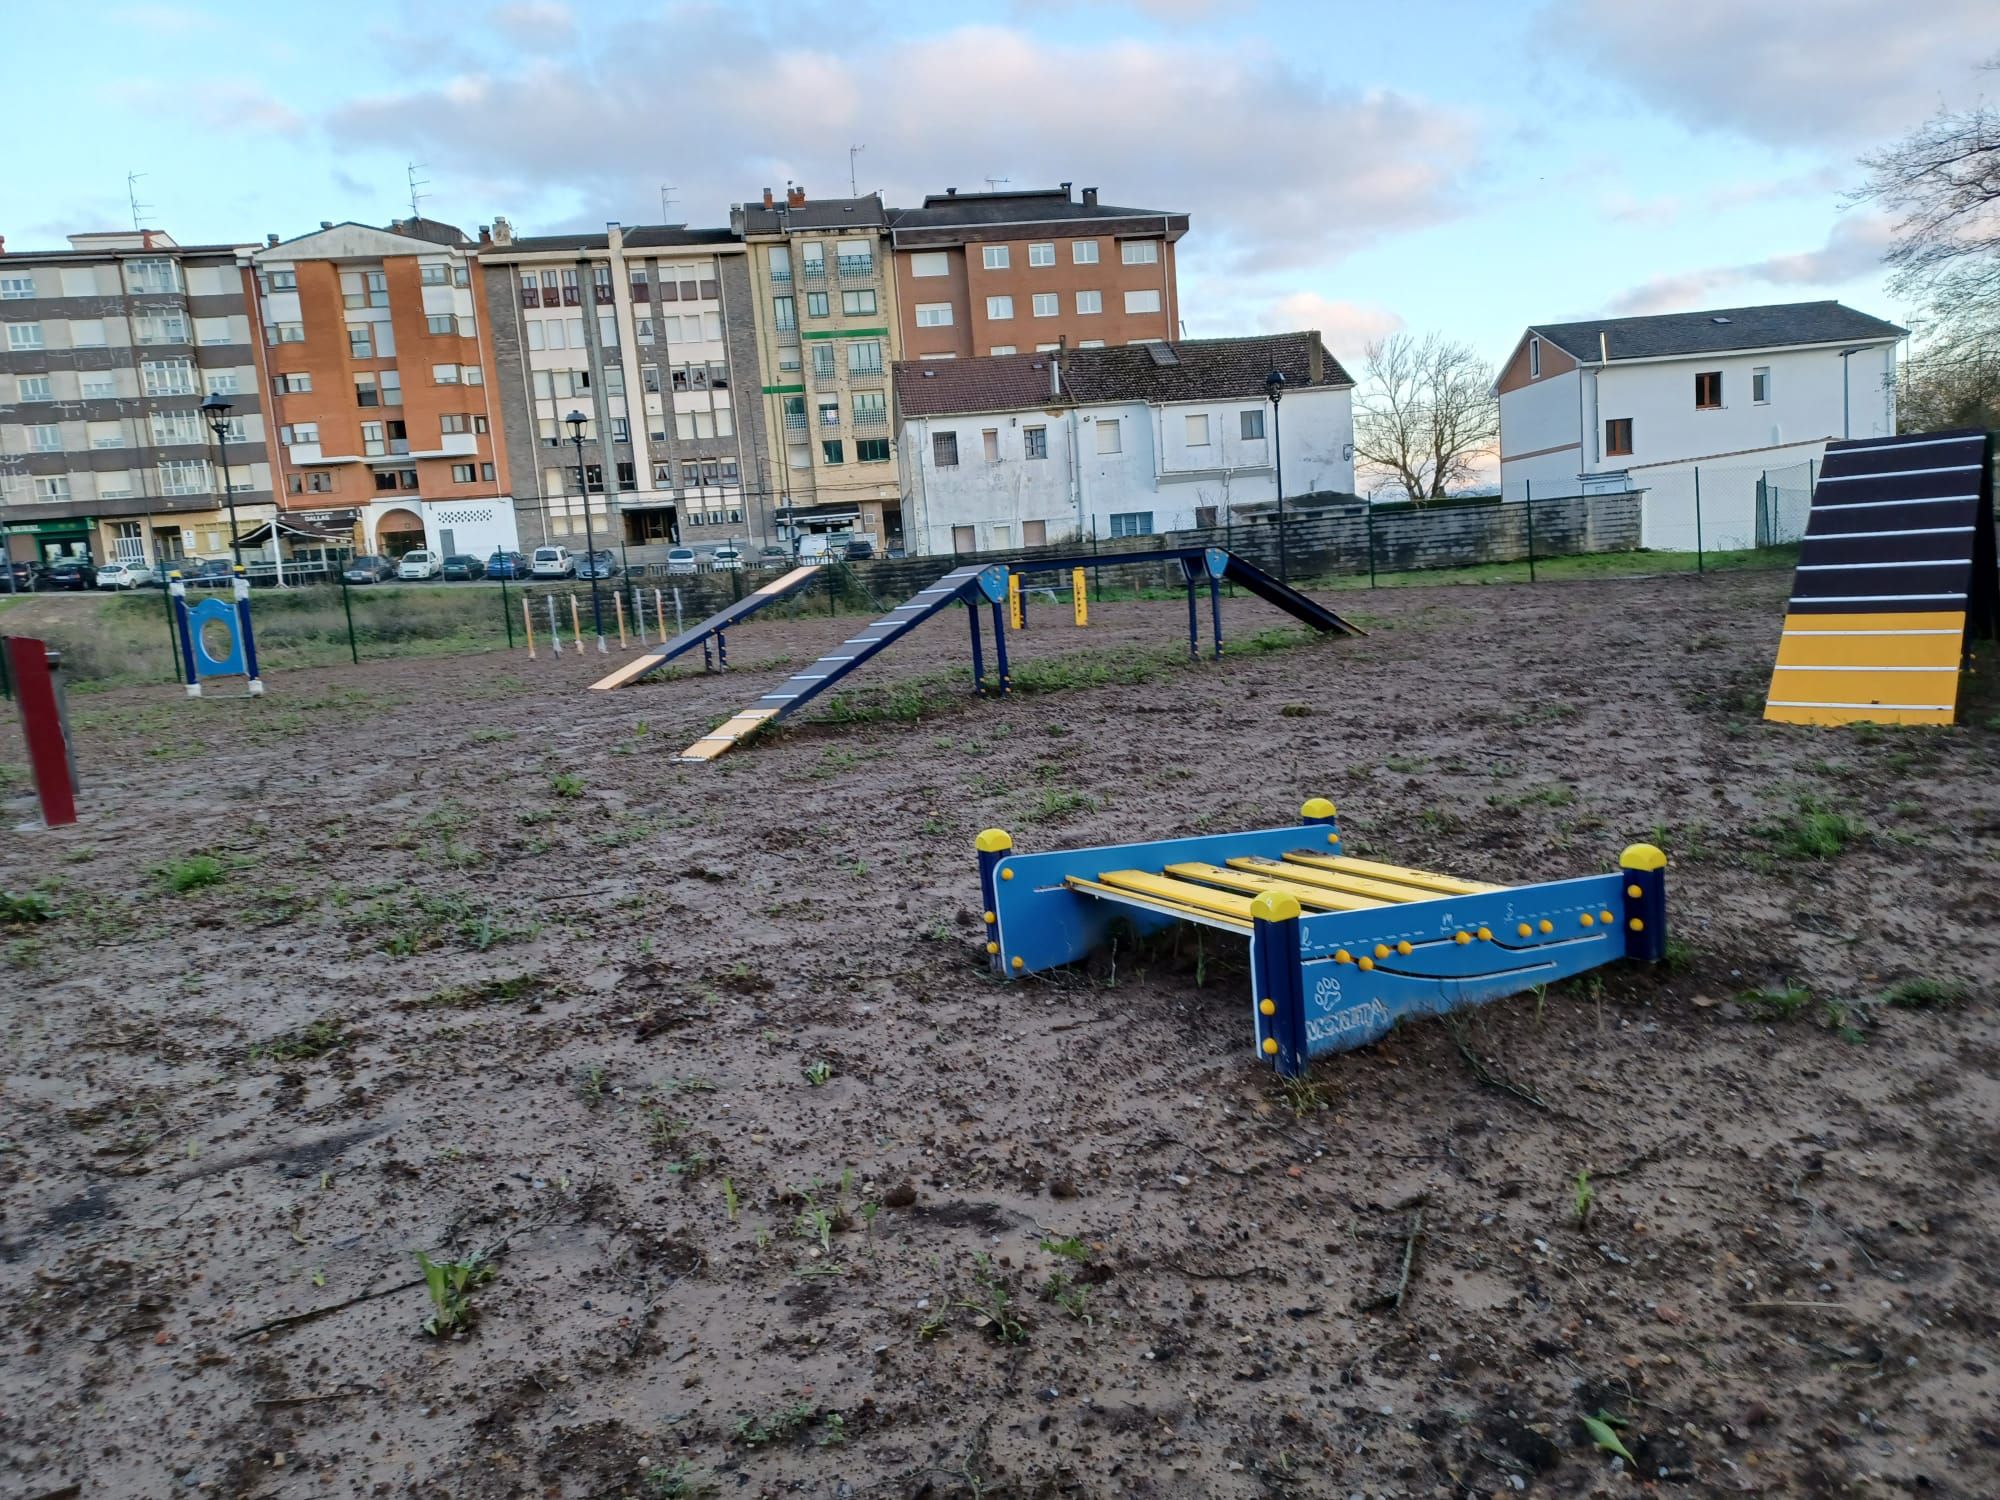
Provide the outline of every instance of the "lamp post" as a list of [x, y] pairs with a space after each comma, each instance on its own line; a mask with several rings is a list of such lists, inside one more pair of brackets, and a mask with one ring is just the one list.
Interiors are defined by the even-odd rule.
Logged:
[[1266, 378], [1266, 389], [1271, 404], [1274, 452], [1274, 474], [1277, 500], [1276, 513], [1279, 530], [1280, 580], [1288, 583], [1288, 563], [1282, 473], [1282, 446], [1280, 416], [1280, 403], [1283, 389], [1287, 382], [1283, 372], [1273, 367]]
[[604, 633], [594, 539], [586, 471], [583, 456], [584, 430], [587, 420], [582, 412], [573, 410], [565, 419], [576, 454], [579, 486], [583, 496], [587, 555], [591, 573], [590, 579], [597, 648], [601, 654], [608, 650]]
[[207, 424], [216, 437], [224, 484], [224, 498], [230, 521], [232, 555], [236, 567], [242, 567], [240, 534], [233, 497], [233, 483], [227, 454], [228, 426], [233, 404], [219, 393], [211, 392], [198, 408]]

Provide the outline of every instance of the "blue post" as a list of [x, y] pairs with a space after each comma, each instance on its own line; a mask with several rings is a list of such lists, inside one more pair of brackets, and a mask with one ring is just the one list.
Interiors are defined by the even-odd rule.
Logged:
[[985, 932], [984, 948], [989, 960], [989, 967], [996, 972], [1005, 972], [1005, 966], [997, 939], [997, 871], [1001, 862], [1012, 849], [1011, 836], [1003, 830], [990, 828], [982, 831], [975, 840], [979, 861], [979, 873]]
[[727, 671], [726, 638], [724, 631], [718, 629], [715, 633], [715, 639], [717, 658], [718, 670]]
[[1212, 573], [1209, 579], [1209, 587], [1213, 641], [1213, 657], [1218, 660], [1222, 654], [1222, 626], [1220, 608], [1220, 583]]
[[185, 583], [176, 572], [170, 582], [170, 587], [184, 670], [186, 693], [188, 697], [199, 697], [201, 693], [196, 671], [193, 640], [188, 621]]
[[1006, 641], [1006, 606], [997, 600], [992, 603], [996, 661], [1000, 685], [1000, 696], [1008, 695], [1011, 683]]
[[984, 695], [984, 667], [979, 608], [977, 600], [966, 600], [970, 628], [972, 664], [975, 695]]
[[1194, 574], [1191, 567], [1184, 567], [1186, 589], [1189, 645], [1191, 659], [1196, 661], [1200, 659], [1198, 631], [1198, 616]]
[[1622, 893], [1623, 900], [1626, 957], [1655, 963], [1665, 958], [1666, 936], [1666, 916], [1664, 887], [1665, 853], [1651, 844], [1634, 844], [1623, 851], [1620, 860], [1621, 874], [1625, 881]]
[[249, 600], [250, 588], [242, 566], [238, 565], [235, 571], [234, 584], [237, 622], [240, 630], [247, 676], [246, 692], [248, 696], [261, 696], [263, 692], [256, 653]]
[[1256, 1025], [1260, 1057], [1271, 1061], [1284, 1076], [1299, 1076], [1307, 1070], [1309, 1058], [1304, 1012], [1300, 918], [1302, 911], [1297, 900], [1286, 892], [1266, 890], [1251, 902], [1253, 968], [1259, 992], [1256, 1003]]

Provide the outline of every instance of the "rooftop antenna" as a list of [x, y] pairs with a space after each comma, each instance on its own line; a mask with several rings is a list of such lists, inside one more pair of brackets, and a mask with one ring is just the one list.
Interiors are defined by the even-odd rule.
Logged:
[[128, 190], [128, 197], [134, 230], [144, 232], [143, 217], [154, 205], [141, 202], [136, 196], [136, 183], [149, 174], [143, 173], [128, 172], [127, 180]]
[[850, 170], [850, 197], [858, 197], [858, 180], [856, 168], [857, 156], [866, 149], [866, 145], [854, 144], [849, 146]]
[[995, 177], [989, 176], [984, 179], [988, 185], [990, 192], [996, 191], [999, 186], [1009, 183], [1011, 179], [1006, 177]]
[[407, 165], [406, 172], [408, 184], [410, 206], [413, 219], [421, 219], [420, 202], [429, 195], [418, 192], [420, 188], [429, 184], [429, 180], [417, 178], [416, 173], [426, 165], [412, 162]]
[[660, 188], [661, 214], [663, 222], [671, 220], [670, 206], [673, 201], [673, 186], [662, 184]]

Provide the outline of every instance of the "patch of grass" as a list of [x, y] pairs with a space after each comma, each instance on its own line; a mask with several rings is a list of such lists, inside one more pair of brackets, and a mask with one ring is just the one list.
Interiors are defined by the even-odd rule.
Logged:
[[834, 1070], [831, 1064], [824, 1060], [815, 1060], [804, 1068], [803, 1075], [808, 1084], [813, 1087], [824, 1086], [834, 1075]]
[[1490, 794], [1486, 800], [1491, 807], [1517, 809], [1538, 806], [1559, 808], [1573, 805], [1577, 797], [1574, 789], [1560, 782], [1554, 782], [1517, 794]]
[[1884, 1002], [1892, 1008], [1909, 1009], [1948, 1008], [1963, 1004], [1969, 996], [1969, 988], [1961, 981], [1919, 977], [1899, 981], [1890, 987], [1884, 995]]
[[164, 891], [174, 894], [184, 894], [222, 883], [232, 866], [214, 855], [198, 854], [157, 866], [151, 872], [155, 880]]
[[1587, 1224], [1595, 1204], [1595, 1189], [1591, 1186], [1588, 1170], [1580, 1170], [1573, 1181], [1572, 1206], [1573, 1219], [1579, 1228]]
[[1811, 990], [1800, 986], [1792, 985], [1781, 990], [1765, 989], [1747, 990], [1739, 993], [1737, 1000], [1754, 1020], [1767, 1022], [1792, 1020], [1803, 1014], [1813, 1001]]
[[758, 1447], [775, 1443], [800, 1432], [811, 1425], [818, 1414], [818, 1409], [810, 1403], [799, 1401], [765, 1415], [748, 1415], [739, 1420], [732, 1434], [732, 1440], [747, 1447]]
[[1843, 813], [1831, 809], [1808, 793], [1798, 798], [1793, 812], [1780, 822], [1765, 826], [1757, 831], [1775, 844], [1780, 854], [1799, 860], [1821, 861], [1835, 857], [1862, 832], [1861, 825]]
[[312, 1060], [345, 1047], [351, 1039], [338, 1016], [324, 1016], [306, 1025], [248, 1049], [247, 1056], [250, 1061], [268, 1061], [284, 1063]]
[[470, 1293], [493, 1278], [496, 1270], [481, 1251], [457, 1260], [434, 1261], [422, 1250], [416, 1256], [433, 1310], [422, 1326], [425, 1332], [439, 1338], [460, 1334], [469, 1329], [476, 1311]]
[[1289, 718], [1300, 718], [1313, 716], [1315, 711], [1310, 705], [1301, 703], [1289, 703], [1281, 706], [1279, 710], [1279, 716]]
[[676, 1460], [672, 1466], [653, 1466], [641, 1471], [639, 1486], [639, 1500], [707, 1500], [721, 1494], [721, 1490], [711, 1477], [700, 1474], [685, 1460]]
[[1074, 813], [1093, 811], [1099, 806], [1097, 797], [1085, 792], [1069, 792], [1051, 788], [1043, 791], [1037, 800], [1024, 815], [1029, 821], [1046, 821], [1065, 817]]
[[1014, 1300], [1011, 1287], [990, 1257], [982, 1253], [975, 1256], [974, 1298], [954, 1300], [953, 1306], [973, 1313], [974, 1326], [1000, 1344], [1024, 1344], [1028, 1337], [1028, 1326]]
[[581, 777], [571, 773], [557, 773], [550, 776], [549, 780], [551, 789], [554, 795], [565, 798], [577, 798], [582, 796], [585, 790], [585, 784]]
[[553, 987], [539, 975], [520, 974], [448, 987], [409, 1004], [414, 1008], [475, 1008], [492, 1003], [512, 1002]]
[[33, 893], [18, 895], [0, 889], [0, 925], [20, 926], [52, 920], [57, 913], [46, 896]]

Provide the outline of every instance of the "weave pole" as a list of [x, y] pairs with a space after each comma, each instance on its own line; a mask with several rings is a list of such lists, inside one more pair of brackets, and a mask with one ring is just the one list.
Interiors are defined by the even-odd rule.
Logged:
[[529, 600], [524, 592], [521, 602], [523, 614], [528, 656], [532, 660], [538, 659], [535, 647], [532, 614]]

